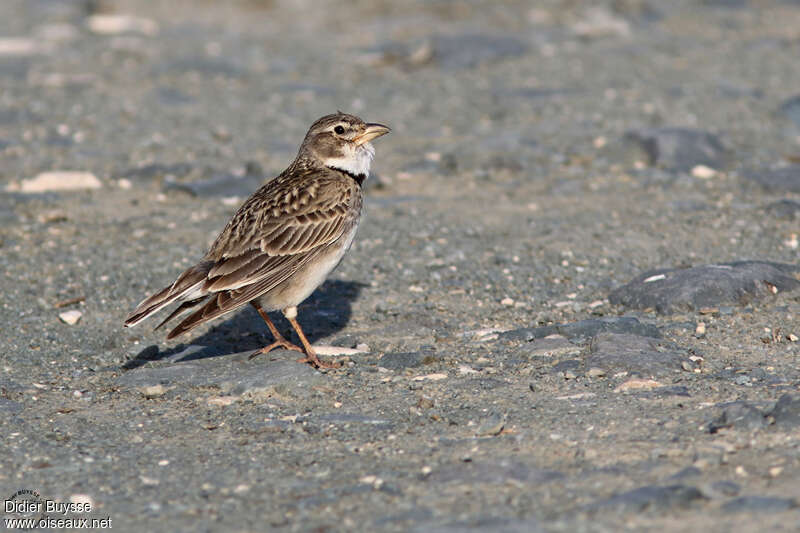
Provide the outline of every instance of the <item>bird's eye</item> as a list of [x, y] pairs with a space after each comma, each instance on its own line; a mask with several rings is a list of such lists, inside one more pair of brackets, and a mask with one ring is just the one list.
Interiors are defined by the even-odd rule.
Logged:
[[334, 128], [334, 132], [339, 135], [343, 134], [345, 130], [343, 126], [342, 125], [338, 125]]

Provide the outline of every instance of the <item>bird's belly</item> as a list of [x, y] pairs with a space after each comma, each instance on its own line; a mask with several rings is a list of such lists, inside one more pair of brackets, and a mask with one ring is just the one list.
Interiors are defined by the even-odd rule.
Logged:
[[270, 291], [259, 298], [261, 306], [270, 311], [281, 310], [290, 307], [296, 306], [310, 296], [316, 288], [322, 284], [330, 273], [334, 270], [350, 247], [356, 233], [358, 225], [354, 224], [352, 229], [346, 234], [341, 237], [342, 243], [333, 245], [302, 267], [293, 275]]

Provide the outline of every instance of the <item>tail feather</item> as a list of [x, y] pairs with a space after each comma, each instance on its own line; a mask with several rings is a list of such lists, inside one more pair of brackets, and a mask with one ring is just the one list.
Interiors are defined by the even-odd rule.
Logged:
[[[203, 285], [206, 281], [208, 272], [213, 263], [209, 262], [202, 262], [184, 271], [171, 286], [165, 288], [142, 301], [126, 320], [124, 326], [132, 327], [176, 300], [192, 299], [195, 303], [199, 303], [200, 296], [204, 296], [205, 291]], [[179, 312], [189, 307], [181, 305]], [[173, 318], [176, 314], [172, 314], [169, 318]]]

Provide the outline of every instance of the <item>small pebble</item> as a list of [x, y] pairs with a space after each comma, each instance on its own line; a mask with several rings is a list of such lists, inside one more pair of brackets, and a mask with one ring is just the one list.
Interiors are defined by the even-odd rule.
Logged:
[[594, 378], [603, 377], [606, 375], [606, 371], [603, 369], [596, 367], [592, 367], [586, 373], [588, 377]]
[[219, 406], [221, 407], [228, 406], [234, 403], [238, 398], [234, 396], [222, 396], [220, 397], [211, 398], [207, 400], [207, 404], [213, 406]]
[[91, 509], [95, 509], [95, 503], [93, 499], [90, 495], [77, 493], [70, 496], [70, 502], [76, 504], [80, 504]]
[[693, 167], [691, 171], [692, 175], [693, 176], [700, 179], [709, 179], [714, 177], [717, 175], [717, 171], [714, 169], [705, 165], [700, 164]]
[[695, 330], [695, 335], [699, 337], [702, 336], [706, 334], [706, 324], [703, 322], [698, 322], [698, 323]]
[[621, 384], [613, 390], [617, 393], [638, 390], [649, 390], [664, 386], [659, 382], [652, 379], [632, 378]]
[[59, 313], [60, 320], [69, 325], [74, 325], [80, 320], [82, 316], [82, 312], [78, 310], [73, 309]]
[[435, 381], [446, 379], [448, 377], [447, 374], [441, 373], [434, 373], [432, 374], [416, 376], [413, 379], [413, 381], [422, 381], [426, 380]]
[[513, 306], [515, 302], [514, 301], [512, 298], [506, 297], [502, 299], [500, 303], [504, 306]]
[[142, 388], [142, 392], [145, 397], [149, 399], [156, 398], [164, 395], [167, 389], [163, 385], [159, 384], [157, 385], [147, 386]]
[[[23, 180], [18, 186], [18, 190], [23, 193], [37, 193], [53, 191], [65, 191], [91, 189], [97, 189], [101, 188], [102, 184], [98, 178], [93, 174], [89, 172], [73, 171], [53, 171], [40, 173], [33, 178]], [[8, 185], [7, 189], [13, 191], [17, 189]]]

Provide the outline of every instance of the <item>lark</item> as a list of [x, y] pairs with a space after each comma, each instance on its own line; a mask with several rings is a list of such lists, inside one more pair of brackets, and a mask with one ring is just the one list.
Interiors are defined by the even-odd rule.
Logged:
[[[186, 270], [171, 284], [141, 302], [125, 321], [125, 327], [133, 326], [172, 303], [181, 303], [156, 329], [178, 316], [190, 312], [166, 336], [172, 339], [206, 322], [248, 304], [252, 305], [263, 319], [275, 341], [252, 354], [251, 358], [279, 347], [303, 352], [306, 356], [297, 360], [318, 367], [338, 367], [337, 363], [320, 360], [297, 321], [297, 306], [319, 286], [340, 262], [352, 244], [361, 216], [364, 184], [375, 152], [371, 141], [389, 132], [390, 128], [382, 124], [367, 123], [355, 116], [339, 112], [321, 118], [313, 123], [305, 137], [294, 160], [287, 169], [263, 186], [244, 202], [199, 262]], [[281, 310], [298, 335], [302, 348], [284, 338], [266, 313]]]

